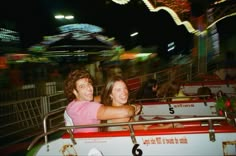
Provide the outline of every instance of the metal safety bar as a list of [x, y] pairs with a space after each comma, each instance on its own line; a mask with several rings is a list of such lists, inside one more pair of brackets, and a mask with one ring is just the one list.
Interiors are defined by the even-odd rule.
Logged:
[[[176, 97], [174, 96], [162, 97], [150, 98], [136, 99], [135, 102], [139, 102], [141, 104], [142, 102], [151, 101], [157, 101], [166, 102], [163, 100], [173, 99], [177, 99], [190, 98], [194, 99], [195, 98], [202, 98], [203, 100], [201, 101], [206, 102], [207, 102], [207, 98], [212, 97], [209, 95], [187, 95], [185, 96]], [[188, 101], [192, 102], [191, 100]], [[184, 101], [186, 101], [185, 99]]]
[[[57, 114], [62, 112], [65, 111], [66, 106], [62, 107], [61, 107], [53, 111], [48, 113], [49, 114], [46, 114], [43, 120], [44, 134], [47, 134], [47, 128], [48, 130], [47, 124], [47, 120], [49, 116]], [[45, 144], [46, 144], [48, 143], [48, 139], [47, 135], [43, 136], [45, 137]], [[49, 146], [47, 145], [47, 149], [49, 150]]]
[[[82, 128], [87, 128], [100, 127], [117, 126], [138, 125], [142, 124], [145, 125], [161, 123], [166, 123], [181, 122], [200, 121], [206, 121], [210, 122], [209, 125], [211, 124], [211, 129], [213, 129], [213, 126], [212, 121], [215, 120], [226, 120], [226, 117], [223, 117], [218, 116], [214, 117], [200, 117], [190, 118], [172, 119], [156, 120], [138, 121], [127, 122], [113, 123], [106, 123], [98, 124], [84, 125], [66, 126], [53, 129], [48, 132], [47, 131], [47, 127], [44, 127], [44, 133], [35, 138], [28, 147], [27, 150], [30, 150], [32, 147], [40, 138], [45, 137], [45, 142], [47, 145], [47, 135], [57, 132], [61, 130], [75, 129]], [[46, 118], [44, 121], [44, 126], [46, 126]], [[62, 111], [62, 108], [56, 112]], [[135, 144], [135, 139], [133, 139], [132, 140]], [[48, 117], [49, 115], [45, 116]]]

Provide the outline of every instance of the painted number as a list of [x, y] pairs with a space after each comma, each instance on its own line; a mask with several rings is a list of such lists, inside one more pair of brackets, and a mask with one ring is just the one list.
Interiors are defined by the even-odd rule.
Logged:
[[169, 107], [169, 110], [170, 114], [174, 114], [175, 112], [174, 113], [174, 108], [173, 107]]

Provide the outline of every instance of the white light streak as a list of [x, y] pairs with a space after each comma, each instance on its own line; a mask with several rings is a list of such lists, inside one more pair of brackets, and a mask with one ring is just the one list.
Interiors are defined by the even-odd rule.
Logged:
[[74, 16], [70, 15], [68, 16], [64, 16], [66, 17], [64, 18], [69, 20], [74, 19]]
[[139, 34], [140, 33], [136, 32], [134, 33], [133, 33], [129, 36], [132, 37], [133, 37]]
[[54, 15], [55, 19], [64, 19], [66, 17], [63, 15], [55, 15], [55, 17]]

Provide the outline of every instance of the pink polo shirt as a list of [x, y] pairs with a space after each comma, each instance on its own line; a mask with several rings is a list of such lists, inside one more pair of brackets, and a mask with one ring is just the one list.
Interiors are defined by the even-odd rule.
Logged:
[[[95, 124], [99, 124], [100, 122], [101, 121], [97, 119], [97, 114], [99, 107], [100, 109], [101, 104], [96, 102], [84, 101], [79, 101], [73, 100], [75, 101], [70, 102], [66, 108], [67, 113], [70, 117], [72, 120], [74, 125], [82, 125]], [[73, 133], [80, 132], [97, 132], [98, 130], [98, 128], [96, 127], [94, 128], [86, 128], [74, 129]]]

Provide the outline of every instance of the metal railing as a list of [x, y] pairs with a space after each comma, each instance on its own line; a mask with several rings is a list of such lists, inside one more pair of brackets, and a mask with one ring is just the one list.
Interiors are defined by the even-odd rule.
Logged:
[[[133, 134], [129, 135], [132, 137], [130, 138], [135, 138], [135, 136], [133, 132], [133, 125], [141, 125], [139, 124], [148, 125], [152, 124], [169, 123], [177, 123], [197, 121], [208, 121], [209, 129], [209, 135], [210, 141], [215, 141], [214, 126], [215, 125], [214, 121], [222, 121], [226, 120], [226, 117], [223, 117], [218, 116], [214, 117], [198, 117], [190, 118], [172, 119], [153, 120], [139, 121], [128, 122], [112, 123], [95, 124], [87, 125], [79, 125], [69, 126], [65, 126], [54, 128], [41, 134], [36, 137], [31, 143], [28, 148], [29, 151], [37, 142], [37, 141], [43, 137], [45, 137], [45, 144], [48, 144], [48, 135], [52, 134], [61, 130], [68, 130], [76, 128], [83, 128], [100, 127], [119, 126], [123, 126], [127, 125], [131, 128], [130, 132]], [[49, 113], [46, 117], [50, 116], [50, 114]], [[59, 110], [56, 113], [61, 111]], [[46, 126], [45, 123], [44, 126]], [[75, 138], [70, 138], [73, 139]], [[136, 139], [131, 139], [134, 140]]]
[[[53, 95], [48, 96], [44, 96], [27, 99], [21, 100], [5, 103], [0, 104], [0, 131], [1, 133], [0, 140], [2, 140], [0, 146], [5, 146], [19, 142], [27, 139], [38, 134], [43, 131], [42, 126], [43, 128], [42, 122], [45, 115], [52, 111], [56, 109], [67, 105], [67, 101], [64, 97], [64, 93], [60, 92]], [[48, 122], [50, 122], [49, 124], [54, 126], [54, 127], [62, 125], [63, 116], [56, 116], [51, 118]]]

